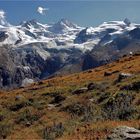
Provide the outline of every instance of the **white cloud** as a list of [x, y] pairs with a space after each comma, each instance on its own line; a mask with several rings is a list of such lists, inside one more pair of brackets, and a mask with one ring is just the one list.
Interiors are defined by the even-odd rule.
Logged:
[[5, 10], [4, 12], [1, 8], [0, 10], [0, 25], [5, 26], [11, 26], [10, 23], [7, 22], [6, 18], [5, 14], [6, 16]]
[[40, 5], [37, 9], [37, 12], [42, 15], [46, 15], [46, 14], [49, 9], [41, 7]]
[[5, 19], [5, 12], [2, 10], [0, 10], [0, 17], [1, 19]]

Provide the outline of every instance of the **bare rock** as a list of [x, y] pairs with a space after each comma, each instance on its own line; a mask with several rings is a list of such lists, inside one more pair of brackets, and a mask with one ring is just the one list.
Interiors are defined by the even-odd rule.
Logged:
[[132, 127], [124, 126], [120, 126], [116, 128], [115, 128], [112, 133], [112, 134], [107, 137], [107, 140], [140, 140], [140, 130], [138, 130]]
[[112, 72], [104, 72], [104, 76], [108, 76], [112, 75]]
[[73, 92], [73, 94], [77, 94], [78, 95], [79, 94], [84, 93], [89, 89], [87, 87], [83, 87], [83, 88], [78, 89]]
[[96, 85], [93, 83], [89, 83], [87, 87], [89, 91], [90, 90], [96, 89], [95, 88]]
[[65, 100], [66, 98], [66, 97], [59, 95], [58, 95], [55, 97], [54, 98], [51, 102], [51, 104], [57, 104]]
[[122, 80], [133, 76], [132, 74], [128, 73], [120, 73], [118, 77], [117, 82], [121, 82]]
[[16, 95], [15, 98], [16, 102], [17, 101], [24, 99], [24, 96], [20, 95]]

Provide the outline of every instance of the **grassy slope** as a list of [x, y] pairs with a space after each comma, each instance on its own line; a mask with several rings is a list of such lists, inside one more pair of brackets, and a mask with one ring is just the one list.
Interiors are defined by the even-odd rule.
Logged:
[[[111, 131], [115, 127], [119, 125], [124, 125], [133, 126], [140, 129], [140, 112], [138, 111], [140, 108], [140, 96], [139, 91], [134, 90], [130, 91], [121, 90], [121, 87], [132, 84], [134, 82], [140, 81], [140, 55], [134, 55], [125, 57], [113, 63], [80, 73], [70, 75], [62, 77], [58, 77], [44, 81], [41, 83], [36, 83], [26, 88], [18, 89], [6, 92], [2, 91], [0, 93], [0, 129], [1, 133], [0, 138], [17, 139], [21, 138], [26, 139], [38, 139], [51, 137], [52, 138], [56, 137], [59, 139], [100, 139], [104, 139]], [[127, 94], [134, 97], [133, 98], [131, 105], [134, 109], [128, 117], [120, 118], [109, 118], [109, 113], [104, 115], [102, 108], [108, 105], [109, 101], [117, 100], [117, 96], [121, 93]], [[77, 95], [72, 95], [73, 91], [82, 87], [86, 87], [91, 82], [95, 83], [96, 85], [94, 89]], [[125, 79], [118, 83], [113, 82], [118, 78], [118, 74], [122, 72], [134, 74], [129, 78]], [[55, 95], [60, 95], [66, 99], [57, 104], [52, 104], [57, 106], [55, 107], [49, 104], [55, 99]], [[60, 124], [62, 122], [64, 129], [60, 129], [52, 130], [51, 128], [55, 126]], [[116, 72], [109, 76], [104, 76], [104, 72]], [[48, 128], [44, 138], [44, 133], [45, 128]], [[20, 95], [20, 99], [16, 99], [18, 94]], [[46, 135], [48, 131], [51, 135]], [[121, 105], [122, 100], [119, 99]], [[112, 110], [111, 114], [115, 113]], [[60, 133], [63, 132], [63, 135]], [[79, 105], [77, 108], [77, 104]]]

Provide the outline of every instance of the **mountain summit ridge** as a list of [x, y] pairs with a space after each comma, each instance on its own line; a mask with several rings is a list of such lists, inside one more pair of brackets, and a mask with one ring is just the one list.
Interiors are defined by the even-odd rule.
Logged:
[[[124, 34], [128, 31], [138, 27], [140, 27], [140, 25], [136, 24], [130, 22], [130, 20], [126, 18], [124, 21], [113, 21], [105, 22], [102, 24], [96, 27], [88, 27], [84, 28], [77, 25], [64, 18], [61, 18], [57, 23], [51, 24], [42, 24], [35, 19], [24, 21], [17, 26], [11, 25], [4, 19], [5, 23], [5, 25], [2, 25], [1, 29], [0, 30], [5, 32], [9, 31], [12, 37], [12, 31], [14, 30], [14, 34], [13, 36], [17, 36], [17, 34], [20, 34], [20, 37], [23, 38], [20, 43], [16, 44], [18, 46], [22, 45], [34, 42], [45, 42], [51, 40], [56, 40], [65, 41], [67, 42], [68, 40], [73, 43], [74, 42], [77, 44], [85, 43], [82, 41], [83, 42], [74, 41], [77, 37], [78, 39], [78, 34], [84, 30], [86, 31], [85, 33], [87, 40], [86, 38], [85, 42], [88, 42], [88, 38], [90, 41], [91, 39], [94, 40], [96, 46], [106, 34], [108, 34], [114, 38], [119, 35]], [[11, 40], [9, 41], [0, 41], [0, 44], [7, 44], [7, 42], [11, 42]], [[16, 40], [11, 44], [14, 45], [17, 40]], [[22, 41], [23, 39], [24, 41], [24, 42]], [[11, 33], [10, 31], [11, 29]]]

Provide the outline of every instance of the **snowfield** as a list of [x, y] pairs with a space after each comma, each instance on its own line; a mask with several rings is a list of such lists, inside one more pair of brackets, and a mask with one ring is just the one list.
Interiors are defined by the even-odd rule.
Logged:
[[[40, 23], [35, 20], [27, 21], [22, 22], [19, 26], [14, 26], [5, 21], [3, 23], [1, 20], [2, 25], [0, 25], [0, 46], [8, 44], [9, 45], [14, 48], [29, 48], [34, 50], [35, 49], [37, 53], [41, 56], [43, 60], [45, 60], [50, 57], [51, 54], [47, 51], [46, 52], [46, 48], [49, 48], [59, 50], [59, 51], [63, 49], [78, 49], [83, 52], [90, 51], [96, 46], [100, 43], [102, 45], [106, 45], [112, 43], [114, 39], [115, 39], [119, 36], [125, 35], [126, 34], [132, 30], [136, 28], [140, 27], [140, 25], [132, 23], [131, 22], [128, 26], [128, 23], [124, 23], [127, 21], [115, 21], [105, 22], [99, 26], [97, 27], [92, 27], [84, 28], [72, 23], [66, 19], [62, 19], [57, 23], [49, 25]], [[77, 37], [80, 41], [76, 42], [74, 42]], [[36, 46], [35, 44], [41, 44], [37, 45], [39, 47], [33, 47]], [[86, 38], [86, 40], [81, 42], [81, 41]], [[4, 23], [6, 23], [6, 26], [4, 26]], [[40, 45], [45, 44], [45, 46], [44, 46]]]

